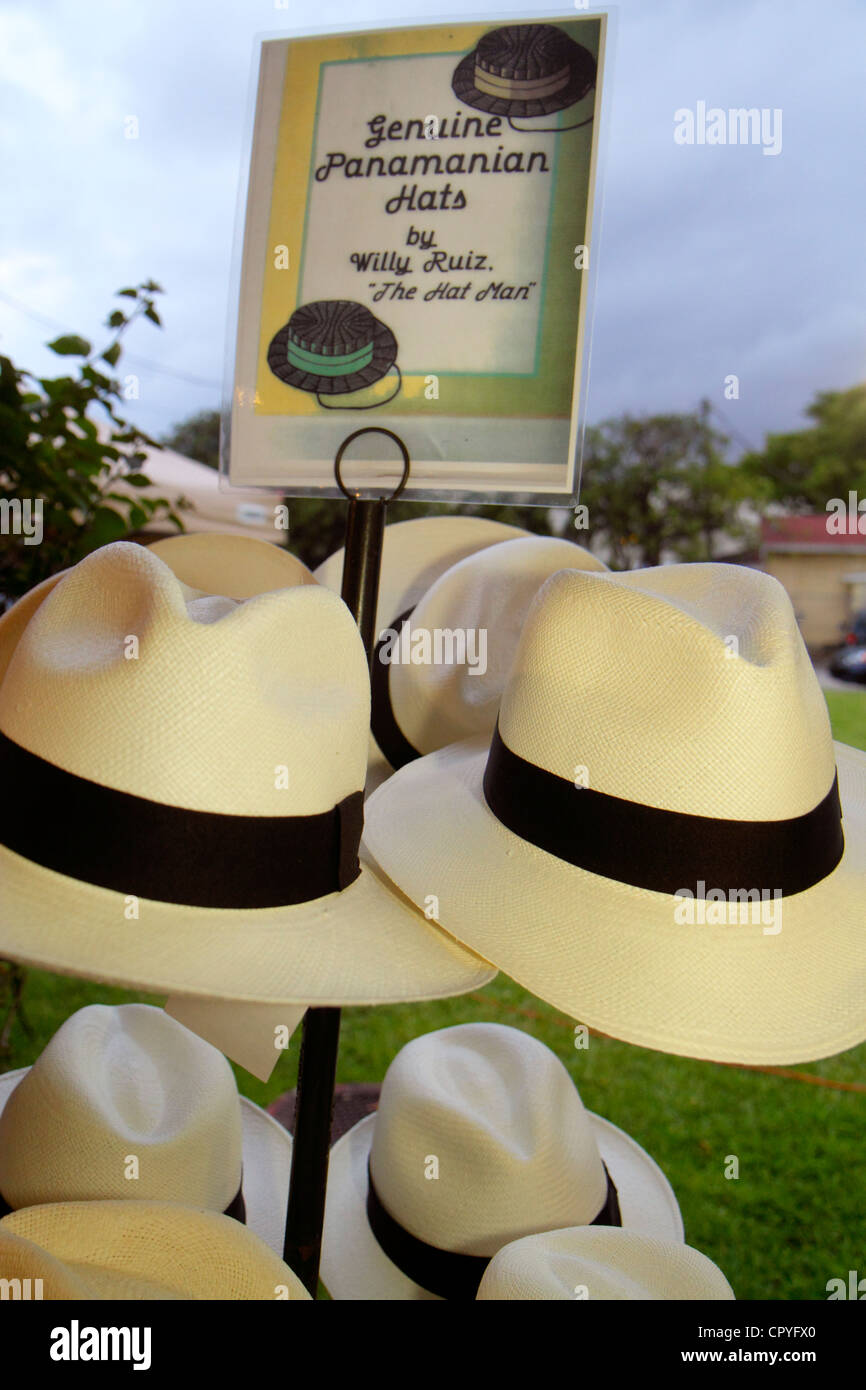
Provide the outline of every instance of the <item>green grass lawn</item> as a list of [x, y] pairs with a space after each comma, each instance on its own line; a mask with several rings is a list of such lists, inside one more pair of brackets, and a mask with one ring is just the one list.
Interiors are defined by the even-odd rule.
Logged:
[[[679, 1197], [688, 1241], [721, 1265], [739, 1299], [825, 1299], [827, 1281], [855, 1269], [866, 1277], [863, 1157], [866, 1122], [866, 1044], [826, 1061], [793, 1068], [795, 1076], [766, 1073], [669, 1056], [594, 1036], [585, 1051], [574, 1049], [574, 1024], [502, 975], [478, 995], [432, 1004], [344, 1010], [338, 1078], [343, 1081], [379, 1081], [398, 1048], [422, 1032], [468, 1021], [494, 1021], [522, 1028], [547, 1043], [568, 1067], [588, 1107], [630, 1132], [666, 1171]], [[34, 971], [28, 977], [25, 999], [31, 1039], [16, 1024], [10, 1054], [0, 1066], [15, 1067], [30, 1063], [67, 1016], [86, 1003], [150, 998]], [[866, 691], [826, 693], [836, 738], [866, 749]], [[295, 1084], [299, 1033], [265, 1086], [236, 1067], [240, 1091], [263, 1105]], [[729, 1154], [739, 1160], [739, 1178], [726, 1180], [724, 1173]], [[816, 1078], [861, 1088], [848, 1090], [813, 1084]]]

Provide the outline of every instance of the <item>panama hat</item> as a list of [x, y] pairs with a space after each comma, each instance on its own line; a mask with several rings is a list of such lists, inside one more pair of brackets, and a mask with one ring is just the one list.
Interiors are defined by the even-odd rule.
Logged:
[[701, 1252], [685, 1244], [659, 1240], [620, 1228], [583, 1226], [527, 1236], [502, 1248], [492, 1259], [483, 1276], [477, 1293], [477, 1300], [616, 1300], [733, 1300], [733, 1291], [719, 1268]]
[[491, 978], [491, 967], [460, 947], [394, 892], [373, 864], [358, 862], [369, 718], [369, 673], [362, 641], [345, 604], [318, 585], [300, 585], [237, 602], [211, 595], [185, 601], [179, 582], [165, 563], [143, 547], [119, 541], [89, 555], [48, 594], [21, 636], [0, 686], [0, 759], [5, 793], [0, 813], [0, 954], [27, 964], [135, 988], [260, 1003], [339, 1004], [445, 997], [477, 987]]
[[286, 384], [311, 393], [339, 396], [358, 391], [379, 381], [397, 361], [397, 343], [393, 332], [364, 305], [351, 300], [320, 300], [295, 308], [288, 322], [273, 336], [268, 351], [268, 364], [272, 372]]
[[[386, 526], [384, 530], [375, 629], [377, 634], [392, 627], [402, 614], [411, 611], [436, 580], [464, 558], [504, 541], [529, 536], [525, 530], [481, 517], [443, 515], [419, 518]], [[318, 582], [337, 593], [341, 593], [344, 553], [342, 547], [319, 565], [314, 574]], [[370, 733], [367, 793], [374, 789], [394, 770]]]
[[464, 57], [453, 74], [452, 90], [459, 100], [475, 108], [501, 116], [535, 117], [553, 113], [575, 104], [595, 87], [596, 63], [589, 51], [575, 41], [562, 29], [555, 25], [531, 23], [502, 26], [486, 33], [473, 51]]
[[204, 593], [221, 595], [236, 600], [244, 600], [260, 594], [298, 585], [316, 584], [315, 577], [307, 566], [283, 546], [256, 538], [215, 532], [171, 536], [151, 543], [147, 547], [151, 553], [159, 556], [188, 588]]
[[55, 1300], [310, 1300], [310, 1295], [293, 1272], [262, 1240], [229, 1217], [176, 1204], [145, 1201], [99, 1201], [50, 1204], [16, 1211], [0, 1220], [0, 1278], [13, 1282], [11, 1296]]
[[[237, 600], [278, 589], [317, 582], [307, 565], [283, 547], [260, 539], [216, 532], [176, 535], [149, 544], [148, 549], [162, 559], [182, 582], [186, 597], [193, 598], [207, 593], [218, 594]], [[0, 618], [0, 682], [25, 628], [46, 597], [70, 570], [63, 570], [43, 581], [19, 599]]]
[[866, 754], [832, 741], [827, 709], [785, 589], [770, 576], [742, 566], [695, 563], [624, 573], [562, 572], [546, 582], [527, 618], [491, 744], [471, 739], [410, 763], [375, 792], [366, 807], [366, 838], [385, 870], [413, 901], [435, 893], [443, 926], [562, 1012], [625, 1041], [678, 1054], [727, 1062], [783, 1064], [829, 1056], [866, 1039]]
[[[210, 532], [173, 536], [150, 544], [148, 548], [168, 565], [182, 583], [182, 591], [187, 600], [217, 593], [239, 601], [259, 594], [297, 585], [317, 583], [308, 567], [283, 547], [257, 538]], [[275, 1044], [275, 1029], [290, 1036], [305, 1013], [303, 1007], [282, 1005], [277, 1007], [180, 997], [167, 999], [166, 1011], [262, 1080], [268, 1079], [280, 1055]], [[0, 619], [0, 682], [30, 618], [67, 571], [63, 571], [35, 587]]]
[[586, 1223], [615, 1224], [670, 1240], [683, 1240], [682, 1222], [675, 1196], [659, 1167], [627, 1134], [586, 1110], [565, 1067], [545, 1045], [528, 1034], [503, 1025], [480, 1023], [446, 1028], [415, 1039], [398, 1052], [383, 1080], [378, 1111], [353, 1127], [331, 1150], [320, 1276], [333, 1299], [419, 1300], [440, 1298], [474, 1298], [485, 1265], [501, 1246], [530, 1232]]
[[33, 1066], [0, 1075], [0, 1211], [60, 1201], [131, 1199], [171, 1201], [236, 1216], [277, 1251], [282, 1252], [292, 1146], [287, 1132], [260, 1108], [238, 1095], [231, 1067], [220, 1052], [152, 1005], [131, 1004], [112, 1007], [92, 1004], [77, 1011], [59, 1028]]
[[605, 571], [607, 567], [587, 550], [569, 540], [537, 536], [526, 536], [492, 545], [461, 560], [440, 576], [414, 607], [396, 617], [379, 639], [372, 667], [372, 732], [392, 768], [465, 737], [493, 733], [499, 704], [526, 615], [539, 588], [551, 575], [565, 567]]

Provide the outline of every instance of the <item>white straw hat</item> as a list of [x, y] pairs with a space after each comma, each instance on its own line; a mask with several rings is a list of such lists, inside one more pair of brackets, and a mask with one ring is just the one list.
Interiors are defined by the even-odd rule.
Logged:
[[282, 1254], [292, 1146], [287, 1132], [259, 1107], [239, 1096], [231, 1068], [221, 1053], [157, 1008], [142, 1004], [114, 1006], [92, 1005], [78, 1010], [59, 1028], [33, 1066], [0, 1075], [0, 1211], [62, 1201], [129, 1199], [171, 1201], [235, 1216]]
[[157, 554], [120, 541], [89, 555], [48, 594], [21, 634], [0, 687], [0, 760], [4, 790], [0, 818], [0, 953], [23, 963], [136, 988], [262, 1003], [361, 1004], [448, 996], [481, 986], [494, 972], [408, 905], [373, 866], [357, 864], [369, 722], [369, 672], [361, 637], [344, 603], [319, 585], [294, 586], [238, 602], [210, 595], [186, 600], [180, 582]]
[[392, 1061], [382, 1085], [378, 1112], [364, 1119], [338, 1141], [331, 1152], [320, 1275], [331, 1296], [339, 1300], [417, 1300], [474, 1298], [486, 1263], [505, 1244], [533, 1231], [594, 1222], [614, 1224], [669, 1240], [683, 1240], [682, 1219], [668, 1180], [646, 1152], [624, 1132], [586, 1110], [565, 1067], [545, 1045], [528, 1034], [500, 1024], [465, 1024], [424, 1035], [407, 1044]]
[[[441, 515], [414, 519], [385, 526], [384, 531], [375, 630], [377, 635], [414, 606], [437, 579], [462, 559], [504, 541], [527, 536], [527, 531], [482, 517]], [[342, 547], [319, 565], [313, 574], [319, 582], [336, 593], [341, 593], [344, 552]], [[371, 732], [369, 740], [369, 758], [366, 788], [368, 794], [391, 773], [392, 768]]]
[[502, 1248], [490, 1261], [479, 1286], [477, 1300], [580, 1300], [733, 1300], [733, 1291], [719, 1268], [701, 1252], [685, 1244], [659, 1240], [621, 1228], [583, 1226], [527, 1236]]
[[780, 1064], [829, 1056], [866, 1039], [866, 754], [832, 741], [827, 709], [786, 592], [772, 577], [744, 567], [697, 563], [619, 574], [564, 571], [544, 585], [527, 619], [490, 748], [478, 739], [449, 747], [406, 766], [377, 791], [367, 804], [365, 838], [386, 872], [415, 902], [437, 895], [441, 925], [553, 1006], [608, 1034], [642, 1046], [715, 1061]]
[[309, 1301], [311, 1297], [291, 1269], [257, 1236], [228, 1217], [175, 1204], [143, 1201], [100, 1201], [51, 1204], [19, 1210], [0, 1220], [0, 1278], [20, 1281], [21, 1296], [55, 1301], [78, 1300], [270, 1300]]
[[410, 610], [393, 615], [378, 643], [372, 669], [372, 732], [393, 769], [446, 745], [476, 735], [492, 736], [502, 695], [526, 615], [539, 588], [553, 574], [566, 567], [602, 571], [608, 567], [582, 547], [565, 539], [526, 536], [492, 545], [461, 560], [444, 573]]

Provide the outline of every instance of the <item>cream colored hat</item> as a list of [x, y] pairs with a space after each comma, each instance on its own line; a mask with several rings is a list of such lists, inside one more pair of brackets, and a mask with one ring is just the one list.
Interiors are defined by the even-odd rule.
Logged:
[[[239, 601], [274, 590], [316, 582], [309, 568], [283, 547], [255, 538], [215, 532], [177, 535], [151, 544], [148, 548], [162, 559], [180, 580], [186, 601], [217, 594]], [[294, 1031], [304, 1014], [303, 1006], [268, 1006], [177, 996], [167, 999], [166, 1011], [260, 1078], [267, 1081], [280, 1055], [275, 1041]], [[0, 619], [0, 682], [22, 633], [39, 606], [67, 571], [63, 571], [34, 588]]]
[[[206, 593], [222, 595], [237, 600], [278, 589], [317, 582], [307, 566], [284, 548], [257, 538], [218, 533], [173, 536], [153, 543], [147, 549], [159, 555], [183, 583], [186, 598], [200, 597]], [[45, 598], [70, 570], [65, 570], [46, 579], [20, 598], [0, 619], [0, 682], [24, 629]]]
[[120, 541], [89, 555], [48, 594], [20, 636], [0, 687], [0, 757], [6, 814], [0, 806], [0, 954], [27, 964], [131, 987], [268, 1004], [372, 1003], [448, 996], [476, 988], [495, 973], [400, 898], [373, 865], [357, 863], [369, 722], [369, 673], [361, 637], [344, 603], [318, 585], [294, 586], [237, 603], [226, 597], [185, 598], [177, 578], [157, 554]]
[[387, 873], [416, 903], [436, 894], [442, 925], [553, 1006], [606, 1033], [639, 1045], [716, 1061], [779, 1065], [832, 1055], [866, 1039], [866, 754], [832, 741], [827, 709], [786, 591], [770, 576], [744, 567], [696, 563], [619, 574], [564, 571], [546, 582], [527, 619], [490, 746], [477, 740], [452, 746], [404, 767], [367, 802], [365, 838]]
[[582, 1226], [527, 1236], [500, 1249], [490, 1262], [479, 1285], [477, 1300], [617, 1300], [732, 1300], [735, 1295], [720, 1269], [702, 1253], [685, 1244], [659, 1240], [619, 1228]]
[[0, 1211], [63, 1201], [130, 1199], [177, 1202], [235, 1216], [282, 1254], [292, 1149], [290, 1137], [276, 1121], [237, 1092], [233, 1072], [222, 1054], [159, 1009], [141, 1003], [116, 1006], [91, 1005], [78, 1010], [59, 1029], [32, 1067], [0, 1075]]
[[287, 1265], [255, 1234], [225, 1216], [176, 1204], [142, 1201], [91, 1201], [50, 1204], [17, 1211], [0, 1220], [0, 1278], [20, 1281], [21, 1296], [49, 1300], [310, 1300], [310, 1295]]
[[674, 1241], [684, 1239], [677, 1200], [666, 1178], [647, 1153], [625, 1133], [586, 1110], [565, 1067], [543, 1043], [519, 1030], [496, 1024], [479, 1023], [456, 1026], [419, 1037], [406, 1045], [392, 1062], [383, 1081], [378, 1112], [359, 1122], [331, 1151], [320, 1276], [333, 1299], [418, 1300], [474, 1298], [486, 1263], [503, 1245], [531, 1232], [587, 1223], [621, 1224], [628, 1229]]
[[[456, 563], [468, 556], [506, 540], [528, 536], [524, 530], [485, 518], [446, 515], [419, 518], [386, 526], [384, 532], [376, 620], [376, 632], [389, 627], [398, 616], [413, 608], [432, 584]], [[393, 768], [370, 733], [366, 790], [369, 795], [391, 772]], [[337, 593], [341, 593], [344, 551], [342, 547], [313, 571], [318, 582]]]
[[393, 615], [378, 643], [372, 670], [372, 732], [393, 769], [446, 745], [471, 736], [493, 733], [501, 697], [526, 615], [539, 588], [554, 573], [566, 567], [602, 571], [608, 568], [587, 550], [565, 539], [526, 536], [492, 545], [461, 560], [442, 575], [410, 610]]
[[[377, 632], [390, 623], [393, 618], [415, 604], [440, 575], [466, 556], [502, 541], [528, 535], [522, 529], [481, 517], [443, 515], [419, 518], [387, 525], [384, 530], [376, 622]], [[345, 549], [339, 548], [312, 572], [317, 581], [334, 592], [341, 593]]]

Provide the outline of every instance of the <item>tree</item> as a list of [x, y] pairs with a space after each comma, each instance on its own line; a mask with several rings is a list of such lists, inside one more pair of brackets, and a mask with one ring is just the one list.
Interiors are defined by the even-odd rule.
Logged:
[[818, 393], [804, 413], [815, 423], [805, 430], [768, 436], [764, 451], [750, 453], [740, 462], [743, 473], [766, 500], [777, 501], [799, 511], [825, 511], [828, 500], [835, 497], [846, 498], [850, 490], [866, 496], [866, 383], [846, 390]]
[[704, 402], [697, 412], [636, 418], [626, 415], [587, 430], [580, 499], [589, 512], [589, 535], [606, 543], [614, 569], [659, 565], [672, 552], [681, 561], [712, 560], [718, 534], [745, 535], [746, 529], [737, 517], [737, 505], [747, 493], [738, 470], [727, 463], [723, 452], [728, 440], [710, 425], [708, 403]]
[[[0, 612], [6, 600], [16, 598], [47, 577], [75, 563], [92, 550], [142, 527], [151, 517], [164, 514], [182, 530], [182, 523], [165, 498], [146, 498], [138, 492], [151, 482], [139, 469], [146, 458], [142, 445], [160, 446], [116, 413], [125, 391], [118, 380], [106, 374], [106, 368], [114, 369], [122, 353], [121, 338], [139, 317], [161, 326], [153, 297], [163, 291], [153, 281], [119, 290], [118, 297], [132, 301], [131, 312], [114, 309], [105, 322], [114, 334], [100, 353], [79, 335], [63, 335], [47, 345], [61, 357], [80, 358], [76, 374], [44, 379], [16, 367], [8, 357], [0, 356]], [[96, 420], [91, 413], [97, 406], [102, 413]], [[126, 491], [116, 490], [121, 479]]]
[[219, 469], [220, 412], [213, 410], [203, 410], [174, 426], [169, 434], [163, 438], [162, 443], [167, 447], [189, 458], [200, 462], [214, 469]]

